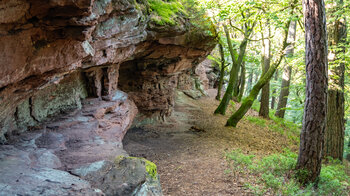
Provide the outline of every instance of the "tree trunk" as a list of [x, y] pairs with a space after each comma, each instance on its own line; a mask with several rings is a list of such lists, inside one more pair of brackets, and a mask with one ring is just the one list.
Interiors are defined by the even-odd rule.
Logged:
[[246, 76], [245, 78], [246, 71], [245, 64], [243, 61], [241, 71], [240, 84], [239, 93], [237, 98], [238, 102], [241, 102], [241, 100], [243, 96], [245, 88], [245, 84]]
[[243, 117], [251, 107], [254, 101], [257, 97], [261, 89], [271, 78], [275, 72], [277, 68], [281, 62], [282, 58], [284, 55], [284, 51], [287, 45], [287, 39], [288, 31], [285, 31], [282, 45], [279, 51], [276, 56], [275, 60], [272, 64], [269, 69], [265, 74], [261, 76], [257, 83], [255, 84], [247, 97], [243, 100], [241, 105], [239, 109], [229, 118], [226, 124], [226, 126], [231, 126], [236, 127], [237, 124]]
[[214, 114], [220, 114], [224, 115], [226, 111], [228, 105], [232, 97], [233, 89], [235, 85], [235, 81], [237, 80], [239, 67], [243, 60], [245, 53], [248, 41], [248, 39], [247, 39], [251, 33], [252, 30], [246, 30], [246, 32], [243, 40], [240, 45], [239, 53], [237, 61], [235, 58], [235, 51], [233, 50], [231, 41], [229, 33], [227, 28], [224, 24], [224, 29], [226, 36], [232, 60], [232, 67], [230, 73], [230, 77], [227, 89], [218, 107], [215, 111]]
[[[339, 18], [338, 14], [334, 17], [335, 21], [329, 24], [328, 29], [328, 36], [329, 50], [328, 59], [330, 71], [328, 94], [327, 122], [324, 141], [323, 157], [331, 157], [334, 159], [343, 160], [344, 144], [345, 127], [344, 112], [344, 78], [345, 66], [343, 62], [344, 61], [343, 57], [338, 57], [344, 55], [345, 50], [344, 46], [339, 46], [339, 44], [346, 42], [346, 22], [344, 18]], [[343, 2], [342, 0], [337, 2], [337, 6], [334, 6], [331, 14], [342, 9]]]
[[[276, 116], [280, 118], [284, 118], [285, 113], [285, 109], [287, 105], [289, 93], [291, 77], [292, 72], [292, 68], [290, 65], [286, 65], [283, 72], [282, 79], [281, 87], [277, 109], [275, 115]], [[288, 39], [288, 43], [292, 44], [288, 46], [286, 52], [286, 57], [289, 58], [293, 56], [294, 52], [294, 44], [296, 37], [296, 21], [291, 21], [289, 28]]]
[[297, 171], [297, 177], [300, 182], [305, 185], [309, 183], [317, 183], [321, 169], [322, 147], [323, 147], [324, 133], [326, 127], [327, 105], [327, 92], [328, 88], [327, 79], [327, 33], [326, 26], [325, 5], [323, 0], [303, 0], [305, 28], [305, 43], [306, 47], [305, 51], [306, 71], [306, 99], [304, 109], [303, 123], [300, 139], [300, 146], [298, 159], [296, 167]]
[[220, 76], [218, 84], [218, 90], [216, 98], [218, 100], [222, 99], [221, 98], [221, 93], [224, 79], [225, 69], [225, 59], [223, 47], [221, 43], [219, 43], [219, 49], [221, 57], [221, 67]]
[[[276, 88], [274, 88], [272, 93], [271, 104], [271, 109], [274, 109], [275, 107], [276, 97], [275, 96], [276, 92]], [[274, 80], [277, 81], [278, 79], [278, 71], [277, 69], [274, 77]]]
[[238, 96], [240, 91], [241, 79], [240, 81], [241, 76], [241, 74], [237, 79], [236, 83], [235, 81], [235, 86], [233, 92], [233, 100], [238, 101]]
[[247, 94], [247, 92], [250, 92], [252, 86], [254, 73], [252, 70], [249, 75], [247, 86], [245, 94]]
[[[263, 47], [262, 62], [262, 75], [264, 75], [268, 70], [270, 66], [271, 52], [271, 39], [270, 41], [271, 32], [269, 22], [267, 22], [268, 28], [268, 38], [264, 39], [264, 36], [262, 36]], [[270, 84], [268, 80], [267, 82], [263, 87], [261, 93], [261, 98], [260, 103], [261, 101], [259, 112], [259, 116], [261, 116], [265, 118], [269, 118], [269, 106]]]
[[285, 107], [286, 109], [289, 94], [290, 84], [292, 71], [292, 67], [288, 65], [284, 69], [282, 77], [281, 89], [280, 92], [279, 99], [275, 116], [280, 118], [284, 118], [285, 112]]

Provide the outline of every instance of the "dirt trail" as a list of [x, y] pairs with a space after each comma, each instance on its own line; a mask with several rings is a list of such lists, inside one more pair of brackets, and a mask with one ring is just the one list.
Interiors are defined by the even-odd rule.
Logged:
[[[132, 156], [140, 156], [149, 159], [157, 164], [164, 195], [252, 195], [249, 191], [244, 188], [244, 179], [233, 178], [232, 174], [226, 174], [225, 171], [228, 167], [224, 155], [226, 151], [239, 148], [246, 152], [252, 152], [256, 154], [268, 154], [281, 151], [284, 147], [293, 147], [294, 145], [284, 136], [278, 133], [272, 132], [267, 129], [250, 123], [244, 119], [238, 124], [237, 128], [224, 127], [229, 114], [225, 116], [217, 115], [212, 115], [219, 102], [214, 99], [215, 92], [210, 91], [210, 97], [205, 97], [198, 100], [193, 100], [181, 93], [177, 94], [175, 110], [170, 118], [166, 122], [130, 129], [124, 139], [124, 149]], [[256, 115], [256, 112], [250, 110], [249, 115]]]

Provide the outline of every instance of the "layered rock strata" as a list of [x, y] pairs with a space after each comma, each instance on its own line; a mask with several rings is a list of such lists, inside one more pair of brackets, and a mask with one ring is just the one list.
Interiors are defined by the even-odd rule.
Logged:
[[19, 136], [11, 138], [7, 145], [0, 145], [0, 195], [127, 195], [162, 195], [155, 164], [141, 158], [130, 158], [122, 147], [122, 140], [125, 134], [137, 112], [135, 104], [122, 91], [117, 91], [110, 101], [103, 101], [96, 98], [89, 98], [83, 101], [81, 110], [75, 110], [50, 123], [46, 123], [42, 129], [24, 133]]
[[146, 0], [53, 0], [46, 1], [31, 0], [6, 0], [0, 2], [0, 139], [0, 148], [0, 194], [11, 195], [21, 194], [48, 195], [161, 195], [160, 185], [152, 164], [143, 159], [129, 158], [123, 149], [121, 142], [127, 130], [131, 125], [138, 111], [147, 115], [156, 115], [162, 118], [170, 114], [174, 105], [174, 94], [184, 74], [192, 74], [195, 66], [205, 59], [215, 45], [214, 37], [191, 24], [184, 14], [179, 13], [171, 18], [176, 25], [165, 24], [159, 25], [151, 19], [156, 13]]
[[161, 115], [169, 115], [174, 102], [174, 90], [177, 85], [177, 79], [179, 74], [197, 65], [210, 51], [214, 44], [214, 38], [193, 27], [186, 17], [179, 15], [173, 17], [177, 24], [173, 26], [169, 25], [159, 26], [150, 20], [150, 15], [154, 15], [147, 1], [121, 0], [52, 0], [48, 1], [26, 0], [8, 0], [0, 2], [0, 116], [1, 140], [5, 141], [7, 136], [18, 133], [36, 126], [51, 117], [74, 108], [81, 108], [81, 100], [87, 97], [97, 97], [106, 100], [118, 87], [129, 94], [142, 113], [157, 113]]

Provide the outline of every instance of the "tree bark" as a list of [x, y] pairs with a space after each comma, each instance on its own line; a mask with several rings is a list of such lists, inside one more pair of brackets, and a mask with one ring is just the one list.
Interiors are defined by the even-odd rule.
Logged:
[[239, 93], [237, 99], [238, 103], [239, 101], [240, 103], [243, 96], [245, 89], [245, 82], [246, 78], [245, 76], [246, 72], [245, 63], [244, 61], [242, 64], [241, 70], [240, 83]]
[[[237, 98], [240, 90], [241, 80], [239, 79], [243, 76], [239, 75], [241, 76], [237, 77], [237, 80], [236, 80], [233, 92], [233, 100], [237, 101], [239, 99]], [[239, 70], [238, 71], [239, 73]]]
[[276, 111], [275, 116], [280, 118], [284, 118], [285, 114], [285, 109], [287, 105], [289, 93], [292, 70], [292, 67], [288, 65], [284, 68], [282, 78], [281, 88], [280, 92], [279, 99]]
[[219, 50], [221, 58], [221, 65], [220, 76], [218, 84], [218, 90], [216, 98], [218, 100], [222, 99], [221, 98], [221, 93], [224, 79], [225, 69], [225, 59], [223, 47], [221, 43], [219, 43]]
[[[274, 109], [275, 107], [276, 97], [275, 96], [276, 92], [276, 88], [274, 88], [272, 93], [271, 100], [271, 109]], [[276, 70], [274, 78], [275, 81], [279, 80], [278, 79], [278, 70]]]
[[[345, 69], [344, 58], [339, 56], [344, 55], [345, 50], [344, 46], [339, 46], [339, 44], [346, 42], [346, 29], [347, 31], [345, 18], [339, 17], [338, 13], [337, 15], [332, 18], [336, 19], [328, 25], [328, 33], [329, 52], [328, 59], [330, 71], [328, 93], [328, 105], [327, 122], [324, 141], [323, 155], [326, 159], [326, 157], [331, 157], [334, 159], [343, 160], [344, 144], [345, 129], [344, 110], [344, 75]], [[342, 9], [343, 2], [338, 0], [336, 6], [332, 7], [331, 15], [336, 11]]]
[[235, 85], [235, 81], [237, 80], [239, 67], [243, 60], [245, 53], [248, 41], [248, 39], [252, 31], [252, 29], [246, 30], [243, 41], [241, 43], [239, 49], [239, 54], [237, 59], [236, 61], [235, 55], [235, 51], [233, 50], [231, 41], [229, 33], [227, 28], [224, 24], [224, 29], [226, 36], [232, 60], [232, 67], [230, 73], [230, 77], [227, 89], [218, 107], [215, 111], [214, 114], [220, 114], [224, 115], [226, 112], [227, 107], [232, 97], [233, 89]]
[[247, 86], [245, 93], [246, 92], [245, 94], [247, 94], [247, 91], [248, 93], [251, 89], [253, 82], [254, 71], [252, 70], [249, 74]]
[[[291, 77], [292, 73], [292, 68], [290, 65], [286, 65], [283, 72], [282, 79], [281, 88], [279, 98], [279, 100], [276, 111], [275, 116], [280, 118], [284, 118], [285, 113], [285, 109], [287, 105], [289, 93]], [[286, 57], [289, 58], [293, 56], [294, 52], [294, 44], [296, 37], [296, 21], [291, 21], [289, 28], [288, 39], [288, 43], [292, 44], [288, 46], [286, 52]]]
[[257, 97], [261, 89], [271, 78], [275, 72], [281, 61], [284, 55], [284, 51], [287, 46], [287, 39], [288, 31], [285, 31], [282, 45], [279, 51], [276, 56], [275, 60], [274, 61], [267, 72], [263, 75], [260, 78], [257, 82], [253, 87], [248, 96], [243, 100], [241, 105], [239, 109], [229, 118], [226, 124], [226, 126], [231, 126], [236, 127], [237, 124], [243, 117], [251, 107], [254, 101]]
[[[264, 75], [268, 70], [270, 66], [271, 52], [271, 39], [270, 41], [271, 32], [269, 22], [267, 22], [268, 28], [268, 33], [267, 37], [269, 38], [264, 38], [264, 36], [262, 36], [262, 46], [263, 44], [262, 51], [262, 75]], [[270, 85], [269, 80], [263, 87], [261, 91], [261, 98], [260, 103], [261, 101], [259, 112], [259, 116], [261, 116], [265, 118], [269, 118], [269, 105], [270, 89]]]
[[306, 47], [305, 51], [306, 71], [306, 99], [304, 109], [303, 124], [300, 137], [300, 146], [298, 159], [296, 167], [297, 171], [297, 177], [300, 183], [305, 185], [311, 183], [317, 183], [321, 169], [322, 150], [324, 137], [324, 133], [326, 126], [327, 104], [327, 92], [328, 88], [327, 79], [327, 33], [326, 26], [325, 5], [323, 0], [303, 0], [305, 28], [305, 43]]

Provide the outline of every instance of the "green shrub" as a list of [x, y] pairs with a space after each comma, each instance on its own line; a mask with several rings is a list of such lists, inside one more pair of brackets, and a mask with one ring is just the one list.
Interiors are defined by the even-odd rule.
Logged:
[[226, 158], [230, 160], [233, 160], [235, 165], [244, 165], [248, 166], [252, 164], [252, 161], [255, 156], [256, 155], [247, 155], [243, 154], [241, 150], [239, 149], [237, 150], [235, 150], [228, 153], [226, 153]]
[[350, 182], [350, 177], [346, 174], [346, 170], [345, 166], [335, 161], [330, 160], [328, 165], [323, 165], [318, 185], [318, 189], [314, 189], [315, 185], [311, 184], [306, 187], [302, 187], [295, 179], [294, 170], [297, 160], [297, 154], [290, 151], [287, 148], [284, 153], [269, 155], [256, 160], [254, 155], [247, 155], [242, 153], [241, 150], [235, 150], [226, 154], [226, 158], [230, 162], [232, 167], [236, 167], [240, 168], [239, 171], [247, 176], [252, 176], [253, 183], [246, 183], [245, 187], [249, 188], [255, 195], [264, 195], [268, 191], [272, 192], [276, 195], [336, 195], [343, 196], [348, 195], [350, 188], [349, 184]]

